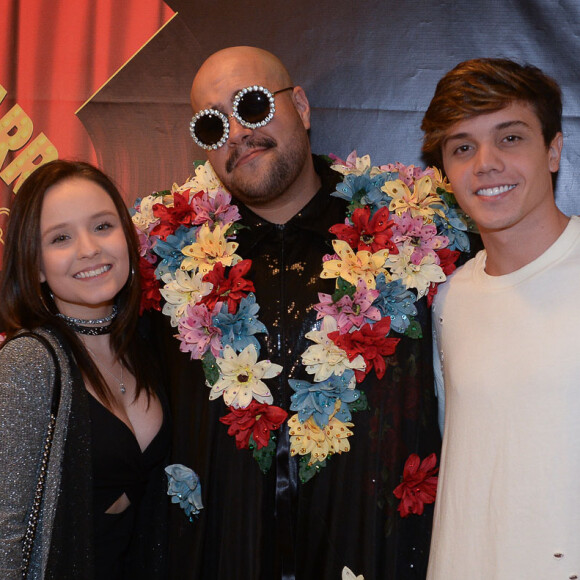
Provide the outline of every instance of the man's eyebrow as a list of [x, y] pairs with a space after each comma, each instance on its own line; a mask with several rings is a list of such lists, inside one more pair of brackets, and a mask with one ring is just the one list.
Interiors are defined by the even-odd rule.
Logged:
[[[498, 124], [493, 127], [493, 131], [499, 131], [514, 127], [520, 126], [528, 128], [530, 127], [529, 124], [521, 120], [508, 120], [510, 121], [505, 121]], [[443, 146], [450, 141], [454, 140], [458, 140], [470, 138], [471, 134], [467, 132], [459, 132], [446, 136], [443, 141]]]
[[524, 121], [520, 120], [512, 120], [510, 121], [506, 121], [495, 126], [496, 131], [497, 130], [501, 130], [515, 126], [522, 126], [526, 128], [530, 128], [530, 125]]
[[470, 134], [466, 132], [459, 132], [461, 133], [457, 133], [450, 135], [445, 136], [445, 137], [442, 144], [444, 147], [449, 141], [456, 140], [460, 140], [468, 138]]

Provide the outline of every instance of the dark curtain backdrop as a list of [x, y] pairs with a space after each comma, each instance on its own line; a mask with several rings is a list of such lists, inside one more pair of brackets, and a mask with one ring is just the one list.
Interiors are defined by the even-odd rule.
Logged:
[[[312, 150], [344, 157], [354, 148], [378, 162], [420, 163], [420, 121], [440, 77], [462, 59], [485, 56], [505, 56], [535, 64], [554, 76], [563, 86], [565, 105], [565, 148], [557, 190], [557, 201], [565, 213], [580, 213], [580, 203], [574, 190], [579, 182], [580, 129], [578, 120], [580, 107], [580, 2], [576, 0], [370, 0], [358, 3], [342, 0], [291, 0], [164, 0], [0, 0], [0, 84], [9, 92], [0, 105], [0, 119], [18, 102], [34, 122], [34, 136], [41, 131], [54, 143], [59, 155], [94, 159], [119, 182], [128, 202], [153, 190], [166, 188], [190, 175], [193, 159], [204, 157], [189, 136], [189, 89], [196, 69], [207, 56], [220, 48], [240, 44], [258, 45], [275, 53], [286, 63], [296, 83], [305, 87], [313, 109]], [[0, 229], [13, 192], [0, 180]], [[9, 153], [0, 172], [21, 152]], [[153, 35], [153, 39], [138, 52], [139, 47]]]
[[567, 213], [580, 212], [580, 201], [574, 193], [579, 182], [580, 129], [578, 120], [580, 108], [580, 2], [576, 0], [440, 0], [375, 0], [356, 3], [343, 0], [294, 1], [262, 0], [165, 0], [178, 14], [79, 114], [90, 134], [102, 165], [123, 181], [129, 200], [187, 178], [193, 160], [203, 156], [190, 139], [187, 126], [191, 116], [189, 92], [192, 79], [200, 63], [215, 50], [237, 44], [257, 45], [275, 53], [286, 63], [296, 83], [305, 87], [313, 108], [312, 141], [314, 151], [345, 156], [355, 147], [361, 155], [368, 153], [379, 162], [421, 163], [419, 124], [439, 78], [458, 62], [472, 57], [505, 56], [535, 64], [555, 77], [563, 86], [565, 101], [565, 146], [557, 193], [558, 204]]

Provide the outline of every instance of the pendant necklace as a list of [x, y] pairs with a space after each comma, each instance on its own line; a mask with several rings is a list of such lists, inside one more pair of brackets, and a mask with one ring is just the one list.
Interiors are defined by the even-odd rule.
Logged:
[[125, 395], [126, 391], [126, 388], [123, 380], [124, 368], [122, 363], [120, 364], [121, 368], [121, 375], [120, 380], [118, 377], [105, 367], [104, 363], [95, 355], [94, 351], [85, 344], [85, 346], [92, 355], [95, 361], [101, 365], [103, 371], [109, 375], [119, 384], [119, 388], [122, 395]]

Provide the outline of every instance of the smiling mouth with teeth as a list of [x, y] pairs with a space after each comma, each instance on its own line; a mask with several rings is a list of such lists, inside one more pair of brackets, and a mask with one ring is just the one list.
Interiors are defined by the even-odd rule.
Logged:
[[111, 269], [111, 265], [107, 265], [94, 270], [87, 271], [83, 272], [79, 272], [79, 273], [74, 275], [74, 278], [81, 279], [90, 278], [95, 277], [102, 274]]
[[511, 190], [517, 186], [514, 185], [504, 185], [490, 188], [483, 188], [476, 191], [476, 195], [480, 196], [489, 197], [493, 197], [501, 194]]

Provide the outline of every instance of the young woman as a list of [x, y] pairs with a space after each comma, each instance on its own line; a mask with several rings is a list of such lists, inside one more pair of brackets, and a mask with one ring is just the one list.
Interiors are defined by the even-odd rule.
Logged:
[[131, 219], [117, 188], [102, 172], [88, 164], [58, 160], [40, 167], [24, 182], [11, 209], [0, 281], [0, 328], [7, 336], [0, 350], [0, 577], [5, 580], [22, 577], [24, 538], [35, 501], [53, 398], [56, 394], [58, 408], [36, 528], [30, 552], [28, 578], [77, 578], [90, 579], [165, 578], [164, 536], [165, 480], [163, 471], [169, 446], [168, 412], [146, 347], [137, 330], [140, 296], [138, 244]]

